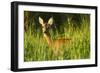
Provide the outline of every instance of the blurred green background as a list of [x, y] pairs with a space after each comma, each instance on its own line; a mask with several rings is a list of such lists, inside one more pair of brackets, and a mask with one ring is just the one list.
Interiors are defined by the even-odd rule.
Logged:
[[[62, 60], [67, 60], [82, 59], [86, 59], [90, 58], [90, 15], [88, 14], [84, 14], [68, 13], [60, 13], [44, 12], [38, 12], [24, 11], [24, 61], [26, 62], [35, 61], [39, 61]], [[42, 31], [42, 28], [39, 22], [39, 16], [43, 18], [45, 23], [46, 22], [47, 22], [50, 17], [53, 17], [54, 21], [54, 25], [52, 27], [49, 31], [51, 39], [64, 38], [70, 38], [72, 42], [69, 46], [65, 46], [62, 48], [62, 52], [65, 54], [61, 55], [55, 56], [52, 51], [52, 50], [48, 45], [46, 41], [44, 39]]]

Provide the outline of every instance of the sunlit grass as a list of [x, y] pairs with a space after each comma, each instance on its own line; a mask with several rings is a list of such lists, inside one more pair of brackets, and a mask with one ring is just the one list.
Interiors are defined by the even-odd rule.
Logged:
[[[87, 25], [86, 21], [80, 28], [74, 28], [74, 27], [70, 25], [67, 27], [62, 28], [64, 29], [64, 33], [60, 34], [59, 33], [58, 31], [57, 34], [53, 35], [55, 34], [52, 34], [52, 31], [50, 34], [52, 39], [60, 38], [61, 37], [66, 38], [70, 38], [71, 40], [71, 42], [69, 46], [64, 46], [62, 50], [63, 51], [63, 55], [54, 56], [56, 55], [54, 55], [52, 50], [48, 45], [46, 41], [43, 37], [43, 35], [38, 35], [38, 33], [34, 32], [35, 33], [31, 33], [31, 31], [25, 32], [24, 35], [24, 61], [41, 61], [56, 60], [63, 60], [61, 59], [66, 60], [81, 59], [85, 59], [90, 58], [90, 28], [88, 23]], [[34, 35], [35, 34], [37, 35]]]

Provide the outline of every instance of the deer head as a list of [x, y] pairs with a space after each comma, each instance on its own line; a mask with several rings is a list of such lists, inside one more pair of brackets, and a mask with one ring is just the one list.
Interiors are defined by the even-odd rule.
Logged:
[[39, 18], [39, 22], [42, 26], [42, 29], [43, 33], [46, 33], [48, 29], [49, 29], [52, 24], [53, 26], [53, 17], [49, 18], [48, 22], [44, 22], [44, 21], [40, 16]]

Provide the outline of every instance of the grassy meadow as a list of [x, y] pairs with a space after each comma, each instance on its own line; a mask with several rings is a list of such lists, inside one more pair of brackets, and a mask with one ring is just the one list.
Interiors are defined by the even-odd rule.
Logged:
[[[43, 61], [58, 60], [67, 60], [82, 59], [86, 59], [90, 58], [90, 22], [88, 17], [85, 17], [85, 20], [83, 17], [81, 23], [80, 22], [80, 27], [79, 25], [75, 26], [74, 25], [75, 22], [72, 21], [66, 22], [61, 23], [65, 26], [60, 26], [59, 28], [59, 32], [58, 30], [58, 29], [54, 31], [54, 30], [51, 29], [50, 31], [49, 29], [50, 37], [54, 40], [58, 38], [69, 38], [71, 39], [71, 43], [69, 44], [67, 44], [63, 47], [62, 48], [63, 55], [54, 56], [56, 55], [52, 53], [54, 52], [52, 50], [48, 45], [44, 37], [43, 36], [42, 29], [33, 28], [29, 27], [29, 29], [25, 32], [24, 33], [24, 60], [25, 62], [36, 61]], [[35, 29], [37, 31], [31, 31]], [[85, 16], [87, 15], [82, 15]], [[62, 32], [61, 34], [60, 31]], [[62, 31], [60, 30], [64, 30]], [[35, 23], [34, 24], [35, 26]]]

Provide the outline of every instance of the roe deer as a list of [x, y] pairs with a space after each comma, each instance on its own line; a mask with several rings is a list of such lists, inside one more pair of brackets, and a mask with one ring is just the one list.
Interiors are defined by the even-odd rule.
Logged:
[[40, 17], [39, 18], [39, 22], [42, 26], [43, 35], [46, 40], [48, 44], [48, 46], [52, 48], [54, 54], [56, 55], [62, 53], [63, 54], [62, 50], [60, 49], [64, 44], [67, 45], [68, 43], [68, 41], [69, 43], [71, 39], [61, 39], [63, 38], [59, 39], [54, 39], [56, 40], [51, 39], [50, 35], [48, 31], [49, 28], [50, 30], [50, 26], [53, 25], [53, 17], [50, 18], [46, 24], [43, 19]]

